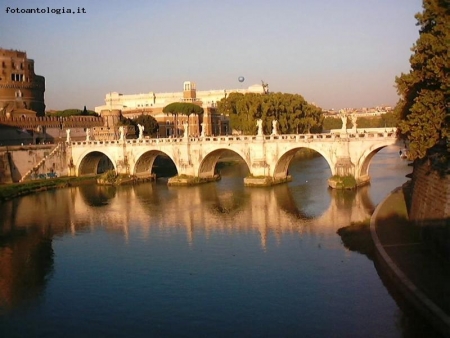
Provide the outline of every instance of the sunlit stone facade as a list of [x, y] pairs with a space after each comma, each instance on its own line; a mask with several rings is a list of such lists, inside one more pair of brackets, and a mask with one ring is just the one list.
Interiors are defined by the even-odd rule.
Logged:
[[168, 93], [159, 93], [153, 92], [138, 94], [133, 94], [125, 95], [117, 92], [113, 92], [106, 94], [105, 101], [105, 105], [95, 107], [95, 111], [99, 113], [103, 110], [111, 110], [118, 109], [125, 113], [128, 111], [149, 109], [162, 108], [171, 103], [176, 102], [198, 102], [204, 107], [214, 107], [216, 103], [230, 93], [264, 93], [264, 89], [262, 85], [255, 84], [245, 89], [225, 89], [213, 90], [197, 91], [195, 82], [185, 81], [183, 84], [183, 91]]
[[45, 89], [45, 77], [34, 74], [34, 60], [27, 58], [26, 52], [14, 50], [9, 50], [0, 48], [0, 116], [12, 117], [15, 116], [27, 117], [34, 116], [45, 116], [45, 110], [44, 95]]
[[[195, 82], [185, 81], [183, 84], [183, 91], [170, 93], [159, 93], [151, 92], [144, 94], [137, 94], [125, 95], [115, 92], [107, 94], [105, 100], [105, 105], [95, 107], [95, 111], [102, 116], [113, 111], [120, 111], [123, 116], [129, 118], [135, 118], [140, 115], [151, 115], [158, 121], [159, 127], [158, 137], [174, 137], [182, 135], [184, 130], [183, 125], [188, 122], [190, 136], [199, 136], [204, 128], [204, 134], [208, 136], [213, 135], [231, 134], [228, 118], [217, 113], [216, 108], [216, 103], [231, 93], [255, 93], [264, 94], [265, 88], [261, 85], [253, 85], [245, 89], [225, 89], [201, 91], [197, 91]], [[204, 110], [203, 116], [190, 116], [189, 119], [185, 116], [174, 117], [163, 113], [163, 108], [172, 102], [188, 102], [200, 105]]]

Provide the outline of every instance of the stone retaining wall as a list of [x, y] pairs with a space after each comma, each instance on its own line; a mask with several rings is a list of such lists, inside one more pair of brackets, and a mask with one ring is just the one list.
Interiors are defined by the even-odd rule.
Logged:
[[418, 225], [423, 227], [422, 235], [424, 241], [428, 242], [431, 248], [440, 254], [450, 259], [450, 174], [443, 174], [433, 168], [432, 160], [416, 160], [414, 165], [414, 169], [412, 179], [408, 188], [409, 192], [409, 219]]

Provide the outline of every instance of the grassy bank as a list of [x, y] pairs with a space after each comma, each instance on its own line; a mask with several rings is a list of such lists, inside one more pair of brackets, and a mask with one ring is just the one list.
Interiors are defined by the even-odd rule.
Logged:
[[41, 191], [66, 187], [90, 183], [95, 182], [95, 177], [62, 177], [58, 178], [41, 180], [30, 181], [22, 183], [16, 183], [12, 184], [0, 185], [0, 203], [11, 199], [17, 197]]

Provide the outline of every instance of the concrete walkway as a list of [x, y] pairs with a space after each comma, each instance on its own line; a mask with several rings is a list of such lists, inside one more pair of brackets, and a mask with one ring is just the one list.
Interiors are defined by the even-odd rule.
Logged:
[[419, 231], [407, 223], [406, 207], [402, 190], [399, 188], [394, 191], [382, 202], [378, 206], [372, 216], [370, 225], [372, 238], [374, 242], [378, 259], [399, 290], [412, 305], [440, 332], [446, 337], [450, 337], [450, 263], [429, 251], [421, 241]]

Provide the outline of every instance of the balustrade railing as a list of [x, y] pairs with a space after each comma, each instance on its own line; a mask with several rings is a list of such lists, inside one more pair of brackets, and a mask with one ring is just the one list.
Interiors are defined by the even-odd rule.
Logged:
[[298, 142], [313, 142], [334, 141], [338, 139], [342, 139], [381, 138], [396, 138], [396, 129], [391, 129], [384, 131], [369, 131], [367, 132], [361, 131], [342, 133], [301, 134], [261, 135], [229, 135], [213, 136], [197, 137], [161, 138], [128, 139], [124, 140], [101, 140], [79, 141], [73, 141], [69, 143], [73, 146], [81, 146], [85, 145], [92, 146], [102, 146], [124, 144], [140, 146], [139, 145], [161, 144], [192, 143], [198, 142], [205, 143], [219, 143], [224, 142], [229, 143], [258, 142], [262, 141], [267, 142], [279, 141]]

